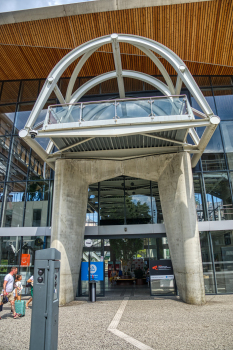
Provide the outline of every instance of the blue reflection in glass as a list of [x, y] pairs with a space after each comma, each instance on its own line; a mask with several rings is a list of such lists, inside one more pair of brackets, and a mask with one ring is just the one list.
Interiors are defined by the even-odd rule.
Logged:
[[228, 95], [221, 95], [217, 96], [215, 95], [219, 92], [215, 91], [214, 90], [216, 104], [217, 108], [217, 112], [220, 118], [224, 120], [225, 119], [233, 119], [233, 107], [232, 109], [233, 103], [233, 99], [232, 90], [228, 89], [229, 93]]
[[[220, 133], [220, 129], [219, 126], [218, 126], [208, 144], [204, 152], [223, 152], [223, 147]], [[197, 127], [196, 130], [200, 138], [201, 138], [202, 135], [205, 129], [205, 127]]]
[[222, 121], [221, 124], [221, 126], [223, 138], [225, 149], [226, 152], [233, 152], [233, 127], [232, 122], [228, 121]]
[[[214, 114], [218, 114], [216, 112], [215, 103], [214, 105], [214, 100], [213, 96], [205, 96], [205, 98], [208, 103]], [[199, 111], [203, 113], [202, 109], [200, 107], [196, 101], [192, 96], [191, 99], [192, 107]], [[203, 93], [205, 92], [203, 91], [202, 91]]]

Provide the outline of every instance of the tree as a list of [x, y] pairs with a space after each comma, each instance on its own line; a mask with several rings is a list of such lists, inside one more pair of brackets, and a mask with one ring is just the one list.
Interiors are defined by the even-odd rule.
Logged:
[[143, 248], [143, 239], [138, 238], [134, 238], [130, 239], [127, 238], [123, 239], [110, 239], [110, 244], [111, 248], [114, 252], [117, 260], [122, 260], [122, 264], [124, 267], [128, 261], [132, 262], [133, 258], [137, 253], [137, 251], [142, 250]]

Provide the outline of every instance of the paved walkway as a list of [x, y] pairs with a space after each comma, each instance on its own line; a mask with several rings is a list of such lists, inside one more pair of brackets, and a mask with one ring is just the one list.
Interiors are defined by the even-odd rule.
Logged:
[[[208, 350], [216, 349], [221, 350], [233, 350], [233, 295], [207, 296], [207, 304], [201, 307], [184, 304], [175, 297], [166, 298], [145, 296], [144, 298], [136, 293], [132, 296], [130, 291], [126, 289], [124, 293], [117, 294], [116, 298], [111, 294], [104, 298], [98, 298], [97, 303], [89, 303], [83, 298], [73, 302], [67, 306], [59, 308], [59, 349], [92, 350], [104, 349], [119, 350], [133, 350], [137, 349], [146, 350], [152, 349], [157, 350], [179, 350], [183, 349]], [[1, 314], [0, 329], [1, 338], [0, 345], [1, 350], [29, 349], [31, 309], [27, 310], [26, 316], [13, 321], [8, 303]]]

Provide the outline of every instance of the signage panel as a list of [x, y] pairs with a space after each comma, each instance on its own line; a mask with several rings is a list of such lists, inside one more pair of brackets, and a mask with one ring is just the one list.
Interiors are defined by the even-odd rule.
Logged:
[[[90, 265], [90, 280], [101, 281], [105, 280], [104, 279], [104, 275], [103, 273], [104, 267], [104, 263], [102, 262], [91, 262]], [[87, 262], [82, 262], [81, 265], [81, 280], [84, 281], [88, 281], [89, 279], [89, 274], [88, 267], [89, 263]]]
[[29, 266], [30, 264], [30, 254], [21, 254], [21, 266]]
[[[173, 275], [174, 278], [173, 268], [172, 265], [171, 260], [150, 260], [150, 275], [152, 279], [152, 276], [160, 276], [158, 277], [165, 276], [169, 276]], [[157, 278], [160, 279], [162, 278]]]
[[160, 287], [173, 287], [174, 285], [174, 275], [171, 260], [151, 260], [150, 263], [150, 278], [151, 282], [153, 281], [160, 280]]

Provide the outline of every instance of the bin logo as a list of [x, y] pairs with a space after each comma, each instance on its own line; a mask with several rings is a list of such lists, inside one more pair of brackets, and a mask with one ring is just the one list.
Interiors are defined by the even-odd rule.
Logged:
[[97, 269], [96, 265], [92, 264], [90, 266], [90, 272], [91, 274], [95, 274], [97, 270]]

